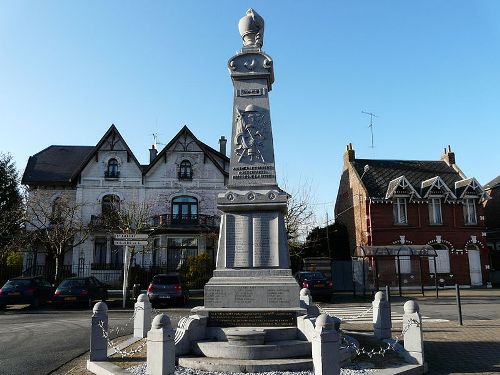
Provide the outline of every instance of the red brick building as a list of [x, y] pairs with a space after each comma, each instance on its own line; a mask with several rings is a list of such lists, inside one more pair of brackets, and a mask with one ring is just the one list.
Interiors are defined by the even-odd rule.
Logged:
[[483, 186], [485, 190], [491, 198], [485, 202], [484, 206], [485, 208], [485, 219], [487, 230], [487, 240], [490, 251], [490, 279], [493, 285], [500, 286], [500, 176], [497, 177]]
[[348, 229], [350, 245], [354, 259], [363, 261], [362, 272], [353, 265], [354, 278], [364, 280], [366, 289], [377, 289], [386, 285], [402, 287], [461, 284], [479, 286], [488, 282], [489, 252], [486, 241], [486, 232], [483, 203], [489, 196], [475, 178], [467, 178], [455, 163], [455, 155], [448, 146], [440, 160], [432, 161], [410, 160], [383, 160], [357, 159], [353, 147], [348, 145], [344, 157], [344, 164], [335, 209], [336, 221], [343, 223]]

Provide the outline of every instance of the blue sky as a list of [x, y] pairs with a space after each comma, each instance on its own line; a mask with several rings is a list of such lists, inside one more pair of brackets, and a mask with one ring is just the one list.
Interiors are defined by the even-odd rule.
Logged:
[[[231, 135], [232, 86], [226, 66], [227, 60], [242, 46], [236, 23], [249, 7], [255, 8], [266, 20], [263, 50], [274, 58], [276, 79], [270, 98], [278, 178], [287, 181], [290, 190], [301, 184], [311, 185], [319, 217], [333, 211], [346, 143], [352, 142], [358, 158], [438, 160], [445, 146], [451, 145], [460, 168], [484, 184], [499, 175], [500, 157], [498, 151], [500, 116], [500, 2], [495, 0], [469, 1], [420, 0], [416, 1], [211, 1], [35, 1], [1, 0], [0, 8], [0, 151], [12, 153], [19, 170], [23, 170], [29, 156], [52, 144], [95, 145], [112, 123], [116, 125], [140, 161], [146, 164], [153, 133], [159, 133], [160, 141], [167, 143], [185, 123], [201, 140], [215, 148], [220, 135]], [[361, 111], [375, 112], [374, 148], [370, 147], [369, 117]]]

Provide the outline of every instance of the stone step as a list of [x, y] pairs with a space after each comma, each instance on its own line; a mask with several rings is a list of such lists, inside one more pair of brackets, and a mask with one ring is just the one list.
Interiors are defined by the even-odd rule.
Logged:
[[[297, 340], [297, 332], [298, 332], [296, 327], [251, 327], [254, 329], [261, 329], [265, 331], [265, 341], [267, 342], [283, 340]], [[207, 327], [206, 337], [215, 341], [227, 341], [226, 332], [227, 330], [231, 330], [233, 328], [211, 327]]]
[[313, 363], [311, 358], [295, 358], [255, 360], [241, 359], [213, 358], [199, 357], [179, 357], [179, 366], [212, 372], [223, 372], [246, 373], [285, 371], [304, 371], [313, 370]]
[[199, 341], [193, 344], [193, 350], [194, 354], [201, 355], [212, 358], [241, 359], [246, 359], [251, 360], [288, 358], [301, 357], [311, 357], [311, 343], [306, 341], [296, 340], [282, 340], [269, 342], [262, 345], [237, 345], [223, 341]]

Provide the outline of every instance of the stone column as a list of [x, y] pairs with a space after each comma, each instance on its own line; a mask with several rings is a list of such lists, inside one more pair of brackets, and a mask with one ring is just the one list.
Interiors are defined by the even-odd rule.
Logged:
[[99, 302], [94, 305], [91, 321], [90, 353], [90, 361], [107, 361], [107, 352], [108, 344], [107, 340], [108, 328], [108, 309], [106, 303], [102, 302]]
[[391, 314], [390, 303], [385, 300], [385, 294], [380, 291], [375, 294], [374, 301], [372, 302], [373, 310], [373, 328], [375, 337], [379, 339], [388, 339], [392, 337], [391, 327], [392, 329]]
[[170, 375], [174, 374], [175, 368], [175, 345], [174, 341], [175, 331], [172, 329], [169, 317], [165, 314], [159, 314], [154, 319], [152, 323], [152, 327], [147, 336], [147, 374], [152, 375]]
[[417, 364], [424, 364], [424, 345], [422, 331], [422, 320], [417, 302], [410, 300], [404, 304], [403, 326], [404, 340], [404, 347], [410, 357], [414, 359]]
[[314, 370], [314, 375], [335, 375], [340, 374], [340, 346], [341, 338], [338, 330], [336, 326], [340, 324], [339, 320], [329, 316], [326, 314], [321, 314], [316, 320], [316, 324], [315, 331], [312, 338], [312, 355]]
[[134, 306], [134, 337], [141, 338], [146, 337], [148, 332], [151, 328], [151, 323], [152, 307], [148, 297], [146, 294], [140, 294], [137, 299], [137, 301]]

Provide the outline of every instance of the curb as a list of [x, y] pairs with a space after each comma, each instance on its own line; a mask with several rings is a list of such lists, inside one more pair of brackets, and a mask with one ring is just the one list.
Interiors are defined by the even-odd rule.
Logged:
[[[130, 375], [130, 372], [108, 361], [93, 361], [87, 360], [86, 368], [90, 371], [97, 375]], [[145, 339], [143, 338], [132, 337], [118, 344], [117, 347], [121, 350], [139, 341]], [[107, 353], [108, 357], [116, 353], [113, 348], [109, 348]]]

